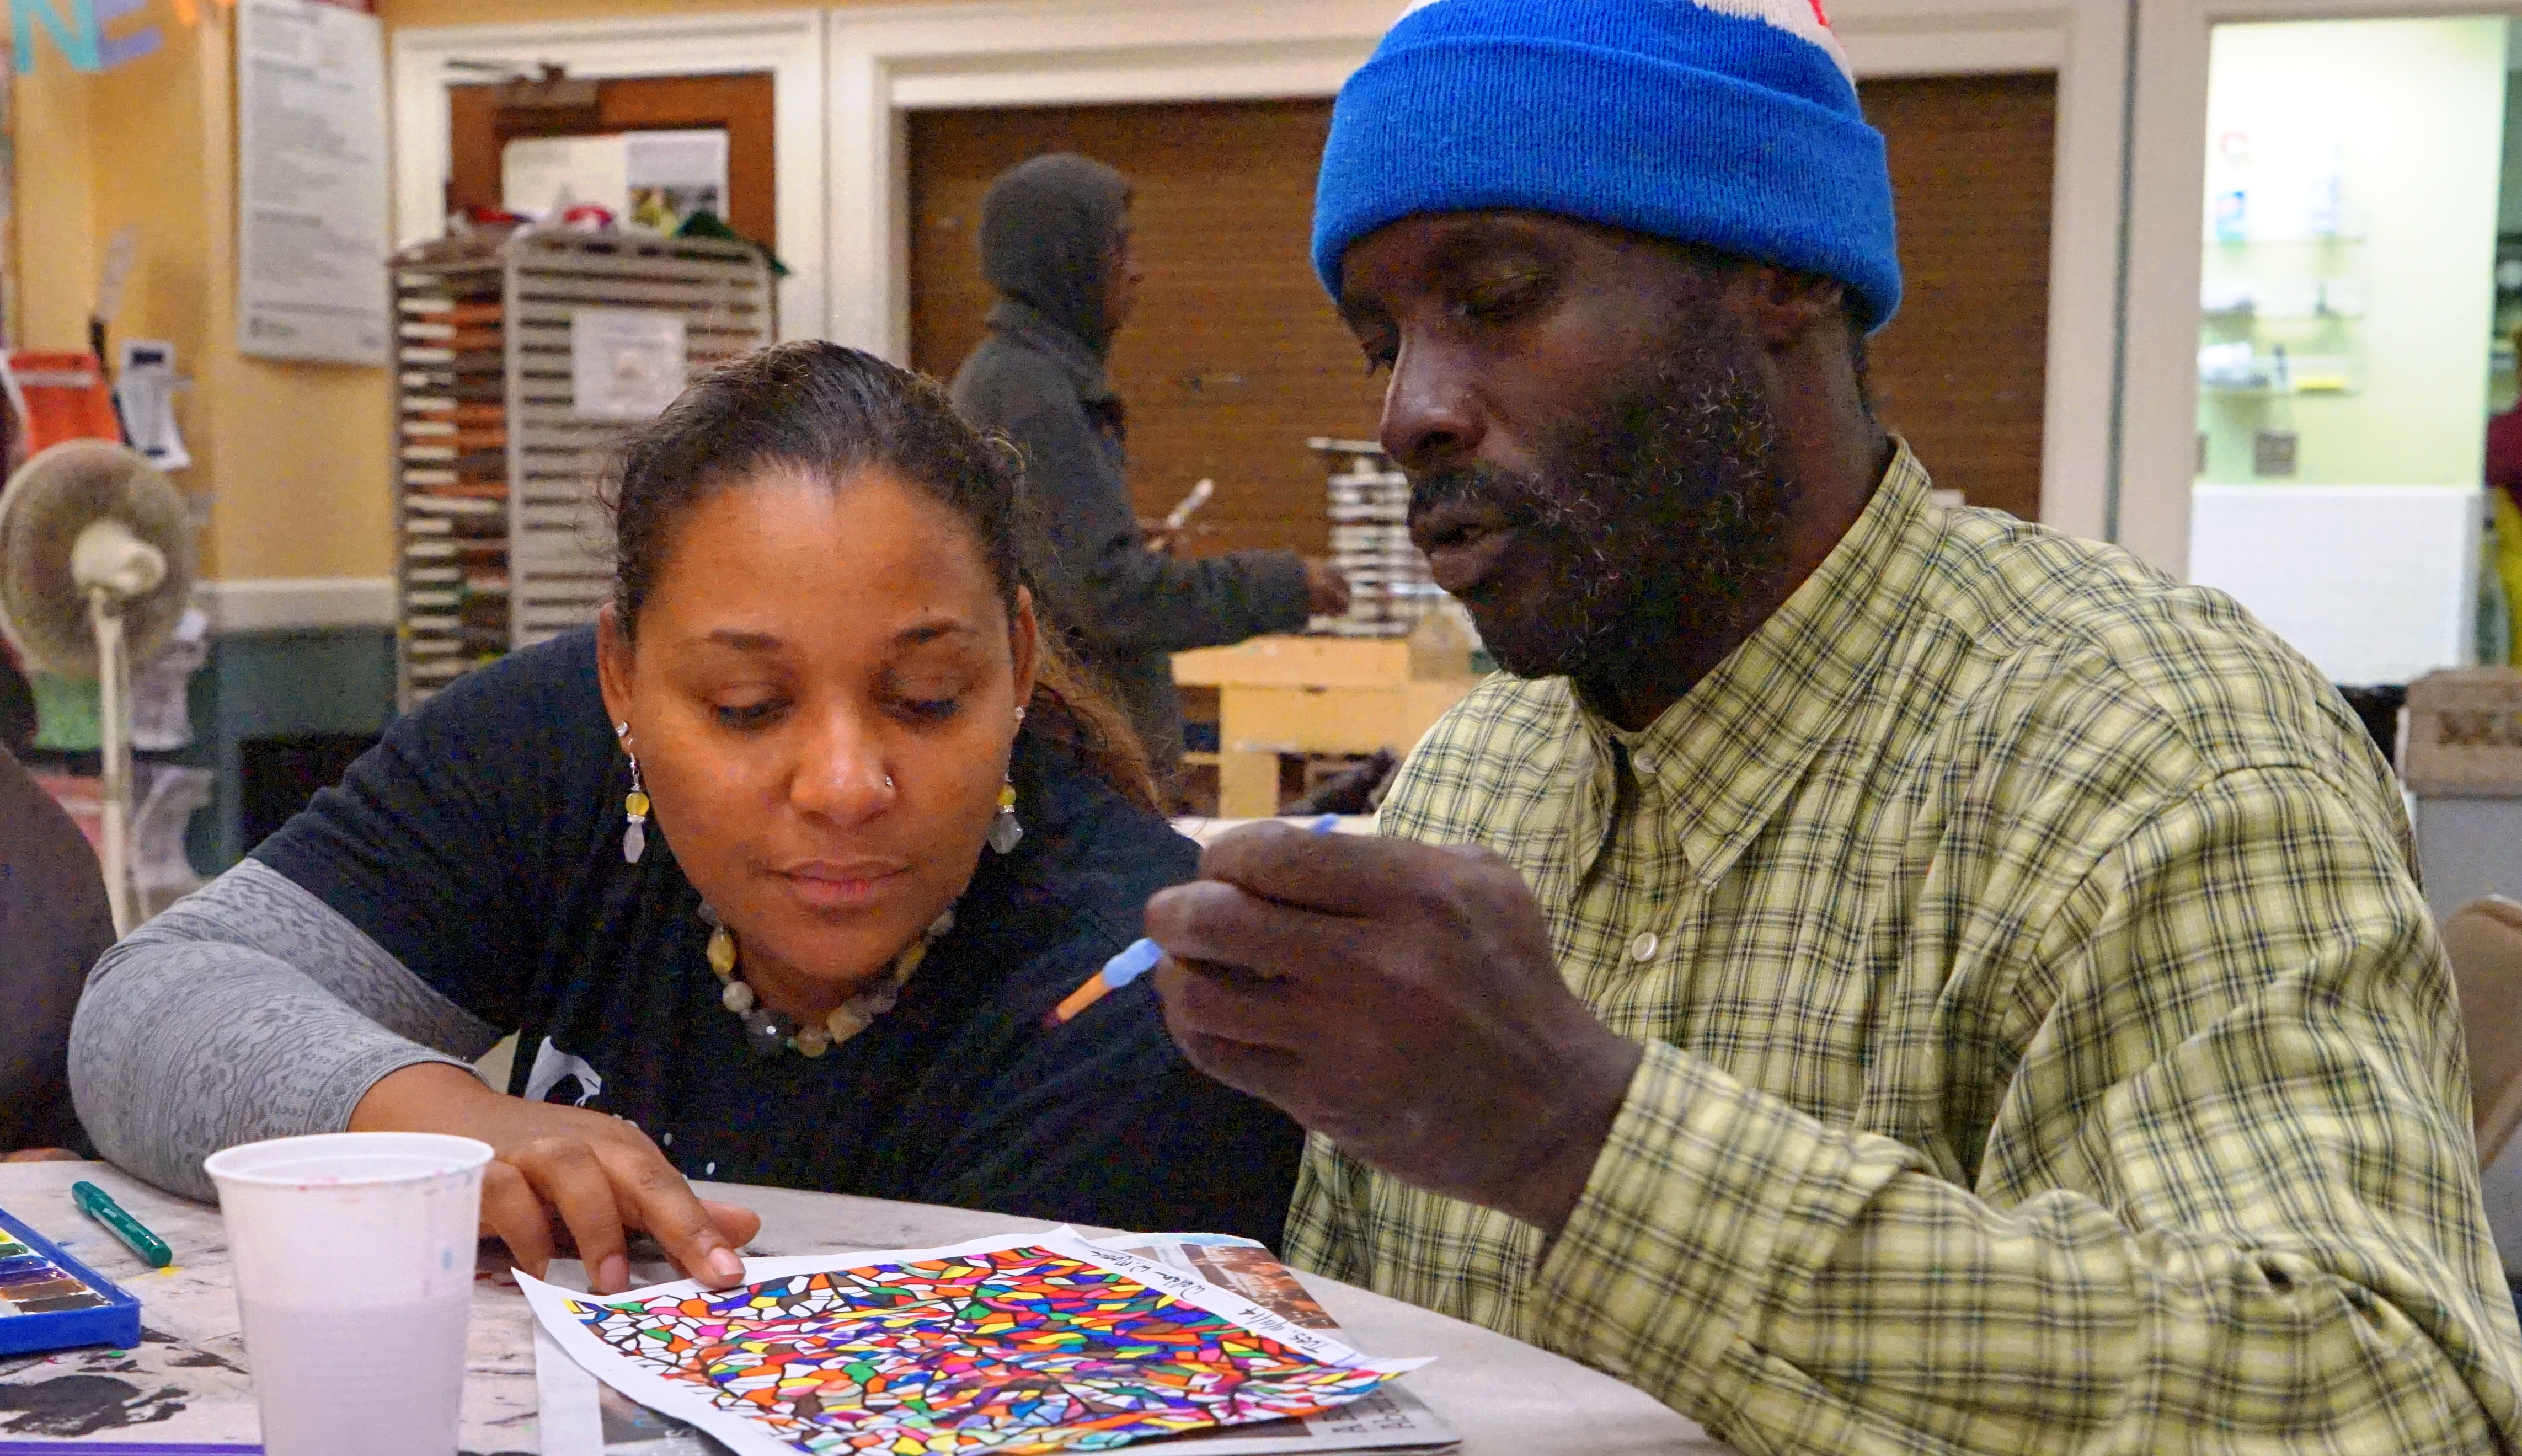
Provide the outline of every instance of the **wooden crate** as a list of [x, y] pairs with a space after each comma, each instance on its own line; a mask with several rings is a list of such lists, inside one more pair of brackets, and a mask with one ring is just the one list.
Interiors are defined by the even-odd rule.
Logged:
[[2522, 668], [2486, 667], [2437, 671], [2409, 685], [2402, 775], [2407, 787], [2417, 795], [2448, 797], [2522, 797]]
[[1405, 754], [1442, 714], [1474, 686], [1466, 639], [1433, 627], [1410, 637], [1263, 636], [1234, 646], [1175, 654], [1173, 661], [1178, 683], [1215, 688], [1219, 696], [1220, 750], [1215, 757], [1221, 814], [1233, 818], [1267, 817], [1279, 810], [1282, 756], [1367, 754], [1382, 748]]

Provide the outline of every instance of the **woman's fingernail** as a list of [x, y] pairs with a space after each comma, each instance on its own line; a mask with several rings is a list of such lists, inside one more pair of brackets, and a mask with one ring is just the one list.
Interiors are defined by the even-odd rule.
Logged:
[[621, 1252], [606, 1256], [599, 1266], [599, 1283], [604, 1292], [617, 1292], [629, 1288], [629, 1270], [627, 1256]]
[[728, 1283], [738, 1282], [744, 1277], [743, 1261], [731, 1250], [723, 1246], [714, 1250], [709, 1256], [708, 1265], [713, 1277]]

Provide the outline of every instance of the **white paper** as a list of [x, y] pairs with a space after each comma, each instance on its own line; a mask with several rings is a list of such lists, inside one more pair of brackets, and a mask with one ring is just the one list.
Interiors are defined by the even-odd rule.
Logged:
[[656, 418], [684, 389], [687, 368], [685, 317], [666, 310], [580, 308], [571, 313], [571, 341], [575, 414], [584, 418], [641, 423]]
[[315, 0], [240, 0], [237, 8], [239, 167], [238, 230], [239, 348], [246, 355], [383, 366], [388, 361], [391, 327], [386, 260], [391, 250], [382, 26], [378, 18]]
[[[1322, 1332], [1304, 1328], [1260, 1305], [1186, 1272], [1114, 1248], [1092, 1245], [1066, 1226], [1030, 1235], [1000, 1235], [933, 1248], [746, 1259], [746, 1284], [877, 1264], [917, 1262], [1020, 1247], [1040, 1247], [1096, 1265], [1212, 1312], [1322, 1362], [1398, 1374], [1429, 1364], [1433, 1359], [1371, 1360]], [[568, 1312], [567, 1300], [585, 1297], [519, 1272], [516, 1277], [537, 1316], [540, 1331], [578, 1365], [633, 1401], [709, 1433], [738, 1456], [795, 1456], [796, 1448], [741, 1418], [720, 1410], [709, 1396], [683, 1383], [667, 1380], [623, 1357]], [[605, 1296], [608, 1302], [693, 1295], [702, 1290], [688, 1279]], [[1221, 1436], [1201, 1434], [1195, 1444], [1204, 1453], [1227, 1456]], [[569, 1429], [583, 1433], [584, 1417], [573, 1415]], [[557, 1446], [545, 1456], [562, 1456]]]
[[604, 208], [620, 218], [626, 211], [629, 193], [627, 137], [610, 135], [512, 139], [502, 150], [502, 206], [506, 211], [541, 220], [551, 218], [570, 206], [589, 204]]
[[120, 347], [120, 365], [114, 388], [125, 430], [133, 446], [162, 471], [188, 468], [193, 461], [181, 437], [173, 409], [173, 396], [179, 382], [175, 374], [173, 345], [163, 340], [125, 340]]

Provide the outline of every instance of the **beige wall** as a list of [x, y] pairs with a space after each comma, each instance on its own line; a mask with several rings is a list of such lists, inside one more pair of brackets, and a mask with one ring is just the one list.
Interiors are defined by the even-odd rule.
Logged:
[[178, 415], [197, 464], [180, 476], [184, 486], [209, 495], [210, 527], [204, 543], [205, 575], [221, 579], [384, 576], [391, 570], [386, 371], [245, 359], [235, 349], [233, 30], [226, 11], [207, 5], [205, 25], [195, 30], [159, 16], [165, 44], [159, 52], [99, 76], [74, 73], [57, 53], [39, 49], [38, 71], [18, 89], [20, 239], [25, 344], [37, 348], [80, 348], [106, 243], [122, 226], [138, 230], [138, 258], [115, 336], [166, 338], [195, 386], [177, 399]]

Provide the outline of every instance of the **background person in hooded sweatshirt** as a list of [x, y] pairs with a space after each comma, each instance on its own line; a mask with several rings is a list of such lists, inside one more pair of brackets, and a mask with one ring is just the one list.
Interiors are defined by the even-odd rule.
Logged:
[[1200, 559], [1176, 559], [1145, 548], [1125, 481], [1124, 409], [1104, 367], [1112, 336], [1132, 311], [1141, 275], [1131, 253], [1128, 179], [1109, 166], [1071, 153], [1029, 160], [995, 180], [984, 199], [980, 236], [984, 275], [1001, 296], [988, 316], [989, 335], [959, 369], [951, 387], [955, 402], [977, 426], [1011, 439], [1024, 455], [1024, 484], [1057, 557], [1049, 574], [1055, 614], [1082, 638], [1079, 645], [1113, 678], [1161, 779], [1174, 770], [1182, 750], [1181, 713], [1168, 654], [1271, 633], [1301, 631], [1311, 614], [1337, 614], [1348, 606], [1348, 586], [1330, 565], [1282, 550], [1247, 551]]

